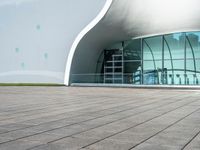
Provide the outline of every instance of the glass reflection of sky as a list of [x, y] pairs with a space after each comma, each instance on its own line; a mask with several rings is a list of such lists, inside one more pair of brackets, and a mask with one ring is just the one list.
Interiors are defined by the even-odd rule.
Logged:
[[[192, 34], [193, 34], [199, 37], [198, 40], [200, 43], [200, 32], [187, 32], [187, 35]], [[175, 33], [174, 35], [173, 33], [173, 38], [179, 40], [180, 36], [184, 33]]]

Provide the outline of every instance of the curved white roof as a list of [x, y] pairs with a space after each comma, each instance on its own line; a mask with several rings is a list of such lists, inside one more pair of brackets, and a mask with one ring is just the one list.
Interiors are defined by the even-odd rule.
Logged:
[[[65, 82], [67, 85], [69, 82], [69, 74], [84, 73], [95, 73], [95, 65], [99, 55], [104, 48], [113, 43], [133, 38], [144, 37], [155, 35], [172, 33], [175, 32], [196, 31], [200, 31], [200, 10], [199, 8], [200, 4], [200, 0], [113, 0], [111, 4], [107, 0], [107, 4], [110, 5], [108, 9], [103, 11], [107, 12], [103, 18], [89, 31], [80, 39], [79, 38], [79, 43], [76, 43], [76, 47], [72, 47], [72, 53], [73, 61], [69, 62], [72, 58], [67, 60], [69, 64], [70, 62], [71, 71], [68, 65], [67, 68]], [[108, 6], [103, 7], [108, 8]]]

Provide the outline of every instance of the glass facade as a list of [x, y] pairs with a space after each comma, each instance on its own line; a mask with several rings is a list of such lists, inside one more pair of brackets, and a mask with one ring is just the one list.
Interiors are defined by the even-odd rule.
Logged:
[[157, 36], [145, 38], [137, 39], [130, 40], [117, 43], [112, 46], [104, 51], [104, 55], [101, 56], [101, 61], [98, 60], [97, 67], [99, 71], [94, 75], [95, 80], [92, 81], [95, 83], [126, 84], [130, 84], [157, 85], [199, 85], [200, 75], [200, 32], [188, 32], [186, 33], [177, 33]]

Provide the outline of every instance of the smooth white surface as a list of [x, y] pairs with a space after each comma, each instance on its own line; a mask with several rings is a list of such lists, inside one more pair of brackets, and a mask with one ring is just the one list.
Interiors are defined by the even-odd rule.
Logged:
[[87, 24], [93, 20], [100, 11], [104, 5], [106, 0], [0, 0], [0, 83], [8, 82], [27, 83], [25, 82], [44, 83], [57, 83], [64, 84], [64, 76], [67, 58], [71, 46], [75, 38], [78, 34]]

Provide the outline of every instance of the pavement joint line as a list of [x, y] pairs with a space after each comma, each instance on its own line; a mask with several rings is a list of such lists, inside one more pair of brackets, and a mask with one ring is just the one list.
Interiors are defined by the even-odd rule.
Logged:
[[[61, 115], [67, 113], [66, 111], [65, 113], [58, 114], [56, 115], [52, 115], [54, 116]], [[171, 96], [173, 97], [169, 97], [172, 98], [177, 97], [175, 96]], [[28, 120], [25, 121], [27, 121], [34, 120], [32, 119]], [[166, 98], [162, 100], [168, 99], [170, 98]], [[11, 119], [15, 118], [14, 116], [13, 118], [9, 118]], [[140, 100], [136, 101], [139, 102], [140, 102]], [[149, 99], [147, 97], [147, 99], [145, 101]], [[0, 120], [0, 121], [4, 121], [2, 120]], [[132, 103], [134, 103], [133, 101]], [[23, 120], [22, 122], [24, 122]], [[73, 112], [73, 111], [72, 110], [72, 112]]]
[[[100, 103], [102, 104], [102, 100]], [[134, 103], [133, 101], [132, 103]], [[66, 105], [68, 105], [67, 103]], [[62, 114], [64, 114], [63, 112]], [[53, 104], [52, 103], [52, 105], [53, 105]], [[0, 121], [1, 121], [1, 120], [0, 119]]]
[[194, 135], [185, 145], [180, 149], [183, 150], [196, 138], [199, 134], [200, 136], [200, 131]]
[[[24, 115], [25, 117], [29, 116], [34, 115], [32, 113], [31, 115], [30, 114], [28, 115]], [[37, 114], [42, 114], [38, 112], [38, 113], [34, 114], [35, 116]], [[12, 119], [17, 117], [11, 117], [13, 118], [9, 118]], [[46, 111], [44, 114], [48, 114]], [[99, 104], [104, 104], [102, 102]], [[73, 112], [75, 111], [71, 111], [69, 112]], [[66, 113], [68, 112], [63, 112]], [[56, 114], [59, 115], [61, 114]], [[21, 115], [20, 117], [22, 117]], [[3, 121], [2, 119], [1, 121]], [[88, 108], [88, 105], [87, 106]], [[8, 120], [9, 120], [9, 119], [8, 118]]]
[[[49, 104], [48, 106], [55, 105], [55, 104], [63, 104], [67, 102], [62, 102], [62, 103], [59, 102], [59, 103], [57, 101], [55, 101], [56, 103]], [[35, 103], [29, 104], [27, 105], [27, 104], [26, 105], [19, 105], [19, 106], [24, 107], [24, 106], [34, 105]], [[68, 101], [67, 104], [71, 102], [74, 102], [74, 100], [73, 99], [71, 99], [72, 101]], [[7, 110], [2, 112], [10, 112], [10, 110]], [[75, 101], [75, 104], [76, 104], [76, 102], [78, 103], [78, 102], [80, 102], [80, 100]], [[37, 107], [39, 105], [40, 106], [41, 104], [36, 104]], [[14, 107], [14, 108], [17, 107], [18, 105]], [[14, 110], [12, 110], [13, 112]], [[10, 107], [13, 108], [13, 107]], [[45, 105], [46, 106], [46, 105]], [[46, 108], [46, 107], [45, 107]]]
[[[101, 104], [102, 104], [102, 100], [101, 102], [97, 102]], [[140, 102], [138, 101], [140, 100], [136, 101], [135, 102]], [[134, 103], [134, 102], [130, 102], [133, 103]], [[51, 104], [54, 105], [56, 104]], [[94, 104], [96, 104], [95, 102]], [[68, 105], [67, 103], [66, 105]], [[124, 104], [123, 103], [123, 105], [124, 105]], [[23, 111], [22, 110], [22, 112], [23, 112]], [[1, 121], [1, 120], [0, 119], [0, 121]]]
[[155, 134], [144, 140], [134, 146], [127, 150], [133, 150], [131, 149], [135, 148], [141, 144], [152, 138], [157, 135], [169, 128], [176, 124], [184, 119], [188, 117], [194, 113], [200, 110], [200, 108], [199, 108], [194, 111], [185, 116], [171, 124], [166, 127]]
[[[114, 100], [112, 95], [115, 94], [115, 95], [120, 91], [115, 92], [110, 95], [108, 95], [108, 101], [114, 102], [113, 103], [113, 105], [108, 105], [111, 106], [116, 106], [116, 104], [114, 103], [121, 104], [120, 101], [116, 101], [121, 99], [122, 101], [127, 102], [127, 99], [131, 98], [131, 96], [134, 101], [138, 99], [136, 98], [135, 100], [135, 93], [139, 95], [140, 95], [142, 101], [145, 97], [149, 97], [150, 101], [155, 96], [153, 95], [158, 95], [156, 99], [162, 100], [164, 96], [164, 98], [169, 97], [169, 101], [175, 101], [178, 99], [176, 98], [172, 98], [174, 99], [170, 100], [170, 96], [176, 94], [178, 98], [180, 96], [184, 99], [193, 100], [199, 96], [200, 95], [196, 92], [193, 93], [195, 94], [185, 92], [185, 93], [178, 92], [172, 93], [159, 91], [155, 92], [156, 93], [145, 91], [147, 92], [141, 92], [144, 94], [138, 94], [138, 91], [134, 91], [134, 93], [129, 93], [132, 91], [128, 90], [128, 92], [121, 92], [123, 93], [121, 94], [119, 93], [118, 99]], [[24, 104], [32, 103], [34, 99], [35, 103], [37, 103], [37, 101], [43, 105], [44, 103], [48, 104], [52, 102], [49, 100], [54, 100], [58, 98], [59, 102], [63, 102], [59, 99], [60, 96], [56, 95], [55, 94], [55, 98], [52, 98], [48, 96], [46, 98], [48, 99], [44, 99], [44, 97], [39, 98], [32, 96], [34, 97], [28, 97], [27, 95], [28, 101], [25, 100], [23, 96], [19, 96], [21, 97], [15, 99], [14, 95], [10, 95], [12, 96], [8, 96], [9, 99], [12, 98], [10, 102], [9, 100], [8, 103], [4, 103], [8, 106], [7, 104], [18, 104], [14, 100], [19, 99], [19, 103]], [[103, 113], [92, 115], [91, 113], [91, 117], [87, 116], [79, 117], [78, 118], [74, 120], [74, 119], [69, 122], [68, 123], [68, 119], [65, 120], [57, 123], [50, 124], [50, 126], [46, 127], [45, 125], [38, 128], [33, 128], [31, 131], [33, 130], [36, 134], [39, 131], [43, 131], [47, 129], [51, 129], [60, 126], [80, 121], [93, 117], [100, 116], [98, 115], [106, 114], [117, 110], [115, 108], [114, 110], [110, 110]], [[16, 122], [21, 121], [29, 119], [33, 120], [33, 122], [26, 122], [32, 125], [41, 123], [54, 120], [55, 118], [51, 118], [54, 114], [56, 117], [55, 113], [50, 113], [49, 116], [45, 116], [38, 120], [39, 119], [35, 119], [42, 117], [38, 115], [35, 117], [35, 116], [28, 118], [30, 117], [25, 117], [25, 119], [23, 119], [17, 120], [18, 118], [15, 120], [9, 121], [11, 126], [7, 127], [8, 130], [13, 129], [15, 129], [23, 126], [23, 124], [21, 125], [15, 125]], [[95, 121], [91, 121], [95, 123], [94, 125], [92, 122], [92, 126], [87, 126], [88, 122], [87, 121], [86, 125], [83, 129], [81, 125], [85, 126], [85, 123], [79, 125], [77, 130], [75, 130], [71, 133], [74, 133], [78, 131], [82, 131], [89, 128], [89, 127], [93, 127], [100, 124], [110, 121], [109, 118], [112, 120], [115, 119], [121, 118], [121, 116], [124, 116], [134, 112], [139, 112], [140, 110], [144, 110], [151, 107], [156, 105], [150, 105], [152, 106], [145, 107], [141, 109], [137, 109], [136, 111], [129, 111], [126, 113], [122, 113], [113, 118], [112, 116], [110, 117], [106, 117], [97, 121], [101, 121], [100, 122], [96, 124], [96, 119]], [[89, 91], [85, 93], [85, 90], [84, 91], [80, 91], [80, 92], [84, 92], [78, 97], [75, 95], [76, 91], [72, 93], [67, 93], [73, 95], [68, 97], [72, 98], [71, 97], [75, 100], [79, 99], [82, 100], [81, 97], [84, 96], [83, 100], [86, 101], [85, 97], [89, 96], [89, 98], [95, 100], [93, 101], [97, 101], [101, 100], [99, 98], [101, 94], [102, 96], [101, 92], [99, 95], [95, 90], [91, 90], [94, 92]], [[81, 108], [79, 107], [77, 111], [71, 112], [67, 116], [61, 115], [57, 115], [57, 120], [58, 119], [65, 117], [69, 117], [73, 115], [78, 115], [82, 113], [90, 112], [96, 110], [100, 110], [95, 108], [97, 108], [98, 107], [93, 108], [93, 106], [90, 106], [91, 109], [87, 110], [88, 109], [84, 109], [79, 112]], [[13, 132], [14, 136], [12, 136], [12, 133], [7, 135], [8, 134], [5, 134], [5, 138], [1, 140], [6, 140], [6, 137], [14, 137], [10, 139], [12, 139], [23, 136], [22, 133], [27, 130], [21, 130], [21, 132]], [[168, 106], [169, 107], [163, 107], [164, 111], [169, 110], [169, 108], [174, 108], [183, 104], [188, 101], [185, 101], [180, 103]], [[194, 105], [199, 103], [200, 102], [195, 102], [192, 107], [183, 107], [185, 108], [180, 110], [184, 110], [187, 108], [190, 110], [198, 107]], [[5, 145], [11, 145], [15, 144], [20, 143], [20, 139], [19, 141], [12, 142]], [[100, 104], [101, 109], [106, 107], [108, 106], [105, 104]], [[123, 100], [122, 96], [120, 95], [128, 93], [125, 99]], [[68, 133], [64, 134], [58, 135], [58, 139], [59, 137], [69, 135]], [[37, 140], [34, 135], [34, 138], [30, 137], [30, 142], [35, 139], [37, 142]], [[39, 137], [44, 138], [45, 134], [40, 134]], [[133, 120], [134, 122], [134, 118], [138, 118], [140, 115], [137, 116], [132, 118], [129, 118]], [[156, 109], [159, 111], [155, 111], [159, 113], [160, 113], [162, 108], [160, 109]], [[39, 144], [44, 144], [47, 142], [42, 140], [41, 142], [43, 142]], [[111, 127], [112, 129], [112, 124], [110, 125], [104, 127]], [[65, 129], [70, 131], [70, 128], [66, 127], [68, 128], [63, 128]], [[129, 127], [133, 124], [128, 123], [128, 127]], [[57, 138], [52, 135], [53, 140]], [[61, 130], [56, 130], [55, 133], [59, 132]], [[123, 124], [123, 120], [118, 122]], [[24, 143], [23, 141], [23, 144], [27, 145], [29, 147], [26, 142]], [[4, 102], [3, 98], [0, 101]], [[186, 97], [186, 95], [190, 96], [192, 97]], [[17, 111], [21, 110], [19, 109], [15, 109]], [[50, 139], [46, 139], [48, 143], [49, 140]], [[149, 114], [148, 112], [143, 115]], [[9, 122], [5, 122], [6, 125]], [[25, 135], [27, 135], [27, 132], [25, 132]], [[5, 131], [2, 127], [3, 130], [0, 131]], [[33, 133], [28, 133], [29, 135]], [[64, 96], [62, 95], [61, 95], [62, 98]], [[68, 101], [68, 98], [65, 100]], [[129, 107], [124, 107], [127, 108], [131, 108]], [[6, 96], [2, 96], [6, 98]], [[14, 109], [13, 107], [12, 110], [14, 110]], [[194, 95], [194, 99], [193, 96], [193, 94]], [[101, 98], [104, 99], [104, 98], [105, 97]], [[160, 104], [159, 101], [158, 104]], [[7, 110], [5, 109], [3, 109], [3, 110]], [[61, 112], [63, 112], [62, 109]], [[125, 127], [121, 128], [124, 129], [124, 128]], [[1, 105], [3, 106], [2, 109], [4, 105]], [[155, 113], [154, 111], [153, 114]], [[115, 130], [114, 133], [116, 132]], [[51, 133], [50, 131], [49, 134]], [[28, 138], [24, 139], [25, 140]], [[40, 143], [36, 144], [37, 145]]]
[[94, 144], [104, 140], [108, 138], [112, 137], [120, 133], [124, 132], [128, 130], [136, 127], [140, 125], [148, 122], [155, 119], [160, 117], [164, 115], [179, 109], [183, 107], [188, 105], [189, 104], [200, 100], [195, 100], [197, 101], [193, 101], [188, 103], [176, 108], [176, 109], [171, 110], [161, 114], [157, 116], [152, 118], [140, 123], [126, 129], [111, 135], [104, 138], [102, 138], [102, 139], [87, 145], [80, 148], [81, 149], [88, 147]]
[[[178, 107], [177, 108], [170, 111], [164, 113], [155, 117], [150, 119], [138, 124], [126, 129], [116, 133], [109, 136], [107, 136], [107, 137], [92, 143], [80, 148], [80, 149], [85, 148], [89, 146], [99, 142], [103, 140], [113, 136], [117, 134], [121, 133], [125, 131], [140, 125], [147, 122], [159, 117], [171, 112], [172, 112], [189, 104], [200, 100], [194, 100], [194, 101], [187, 103]], [[48, 144], [58, 141], [65, 138], [71, 137], [78, 134], [86, 132], [90, 130], [104, 126], [118, 121], [131, 117], [132, 116], [136, 116], [136, 115], [144, 113], [149, 111], [155, 109], [155, 108], [153, 108], [146, 111], [141, 112], [143, 113], [133, 114], [135, 115], [130, 115], [129, 117], [125, 117], [121, 119], [116, 120], [102, 125], [97, 126], [93, 128], [91, 128], [87, 130], [76, 133], [66, 136], [63, 137], [58, 139], [47, 142], [46, 144]], [[39, 146], [35, 146], [29, 149], [26, 150], [30, 150], [36, 147], [37, 147], [42, 145], [37, 145]], [[168, 105], [166, 105], [162, 106], [164, 105], [160, 106], [156, 107], [156, 108], [160, 108], [166, 106]], [[174, 103], [179, 102], [177, 101], [175, 102], [171, 102]], [[45, 145], [45, 144], [41, 144], [44, 145]], [[181, 99], [180, 101], [182, 101]], [[167, 104], [169, 105], [171, 104]]]
[[[37, 114], [41, 114], [41, 112], [38, 112], [33, 114], [26, 114], [19, 117], [26, 117], [26, 116], [37, 115]], [[0, 121], [10, 120], [10, 119], [13, 119], [16, 118], [16, 116], [15, 117], [10, 117], [10, 118], [2, 119]], [[98, 104], [99, 103], [101, 104], [108, 101], [107, 100], [102, 102], [95, 103], [95, 102], [91, 104], [91, 102], [88, 102], [89, 104], [91, 104], [91, 105], [93, 104], [94, 105], [94, 104]], [[67, 104], [62, 107], [64, 107], [67, 106], [71, 108], [73, 106], [70, 106]], [[58, 111], [60, 108], [56, 108], [56, 110], [55, 111]], [[44, 113], [48, 113], [48, 112], [44, 112]], [[86, 105], [87, 107], [88, 105]], [[43, 109], [44, 111], [45, 109]], [[85, 105], [85, 102], [84, 105]], [[76, 105], [74, 104], [76, 106]], [[81, 106], [81, 104], [80, 105]], [[87, 103], [86, 103], [87, 104]], [[47, 107], [48, 108], [48, 107]], [[42, 110], [42, 109], [41, 109]], [[20, 114], [20, 113], [19, 114]]]
[[[79, 104], [80, 103], [80, 100], [76, 100], [75, 102], [73, 99], [70, 99], [71, 101], [67, 101], [67, 103], [66, 102], [62, 102], [62, 103], [59, 102], [59, 103], [57, 101], [55, 101], [56, 103], [49, 104], [48, 106], [55, 105], [55, 104], [65, 104], [66, 103], [67, 106], [70, 102], [73, 102], [74, 104]], [[11, 112], [8, 109], [7, 111], [3, 111], [3, 112]], [[36, 106], [38, 106], [39, 105], [40, 106], [40, 104], [38, 104]], [[27, 105], [22, 105], [22, 106], [27, 106]], [[90, 103], [90, 101], [87, 102]], [[32, 103], [32, 104], [35, 104], [35, 103]], [[21, 111], [21, 112], [24, 112], [24, 111]], [[85, 101], [84, 104], [85, 104]], [[18, 105], [21, 106], [21, 105]], [[43, 107], [46, 108], [46, 107]], [[97, 103], [98, 103], [98, 102]], [[29, 105], [30, 105], [30, 104]], [[46, 105], [45, 105], [46, 106]], [[15, 107], [14, 107], [15, 108]], [[14, 111], [14, 110], [13, 110]]]
[[[27, 105], [18, 105], [16, 106], [15, 104], [15, 107], [17, 107], [17, 106], [27, 106]], [[57, 103], [54, 103], [50, 105], [54, 105], [57, 104]], [[79, 100], [76, 101], [75, 102], [79, 102]], [[138, 95], [138, 96], [141, 96], [141, 94]], [[73, 103], [73, 99], [69, 99], [72, 100]], [[155, 92], [152, 93], [155, 94]], [[62, 94], [62, 95], [65, 95], [65, 94]], [[35, 103], [32, 103], [32, 104], [35, 104]], [[40, 104], [37, 104], [37, 105], [40, 105]], [[5, 112], [7, 112], [6, 110]], [[60, 104], [58, 103], [58, 104]], [[56, 101], [55, 101], [56, 102]], [[30, 104], [29, 104], [30, 105]], [[13, 105], [12, 105], [13, 106]], [[12, 107], [11, 107], [12, 108]]]
[[[73, 101], [68, 101], [67, 104], [65, 103], [67, 102], [61, 102], [63, 103], [57, 102], [58, 103], [53, 103], [46, 105], [42, 106], [43, 107], [38, 109], [42, 109], [43, 108], [44, 109], [49, 107], [47, 106], [53, 106], [59, 104], [59, 105], [64, 104], [66, 104], [67, 105], [69, 103], [74, 101], [72, 100]], [[19, 111], [14, 113], [21, 113], [25, 112], [39, 110], [37, 109], [31, 109], [33, 110]], [[31, 105], [33, 105], [36, 103], [31, 104], [23, 105], [23, 107], [26, 106], [24, 107], [29, 106], [31, 107]], [[7, 110], [5, 111], [1, 111], [4, 112], [12, 112], [17, 110]], [[42, 105], [40, 104], [36, 104], [36, 106], [33, 107], [41, 106]], [[15, 106], [14, 108], [18, 109], [20, 108], [16, 108], [19, 106]], [[77, 100], [76, 102], [78, 102]]]
[[[82, 116], [86, 114], [79, 114], [81, 115], [74, 116], [67, 118], [69, 117], [65, 118], [59, 119], [52, 121], [43, 123], [36, 125], [31, 126], [17, 129], [4, 132], [0, 133], [0, 135], [3, 134], [15, 131], [29, 128], [39, 126], [45, 124], [47, 124], [63, 120], [72, 118]], [[133, 107], [132, 108], [119, 111], [117, 111], [114, 113], [106, 114], [108, 115], [99, 116], [100, 118], [103, 117], [119, 113], [121, 112], [130, 110], [134, 108], [137, 108], [137, 106]], [[117, 106], [112, 108], [111, 108], [98, 111], [96, 111], [97, 113], [103, 111], [115, 108], [121, 107], [121, 106]], [[141, 107], [144, 106], [150, 105], [157, 102], [158, 101], [160, 100], [156, 100], [156, 102], [154, 99], [154, 102], [147, 104], [141, 106]], [[123, 105], [123, 106], [130, 105], [130, 102], [129, 104], [127, 104]], [[79, 122], [76, 124], [81, 123], [83, 122]], [[68, 126], [73, 125], [75, 124], [71, 124]], [[138, 102], [141, 102], [139, 99]], [[132, 104], [134, 104], [134, 102], [131, 103]], [[22, 123], [24, 122], [20, 122], [18, 123]], [[147, 101], [149, 100], [144, 100]], [[90, 112], [93, 113], [95, 112]], [[97, 119], [99, 118], [94, 118]], [[171, 98], [173, 98], [172, 96]], [[143, 100], [142, 102], [144, 102]]]
[[[38, 104], [34, 103], [29, 103], [31, 104], [19, 105], [20, 104], [13, 105], [9, 105], [8, 108], [15, 108], [20, 106], [21, 107], [29, 106], [30, 105], [34, 105], [39, 106], [37, 105], [41, 106], [40, 105], [45, 103], [36, 103]], [[50, 102], [55, 102], [57, 103], [52, 103], [48, 105], [58, 104], [60, 104], [56, 102], [58, 101], [55, 100]], [[74, 101], [72, 100], [74, 99], [70, 99], [70, 98], [68, 99], [73, 101], [69, 101], [72, 102]], [[9, 110], [5, 110], [7, 111], [3, 111], [5, 112], [9, 112]], [[0, 93], [0, 95], [1, 95], [1, 94]], [[44, 96], [44, 98], [45, 98], [45, 97]], [[76, 102], [76, 101], [75, 100], [75, 102]]]
[[[149, 103], [141, 106], [137, 106], [127, 109], [123, 110], [108, 114], [92, 118], [93, 119], [90, 119], [76, 123], [72, 123], [72, 124], [66, 126], [69, 126], [85, 122], [85, 121], [89, 121], [94, 120], [96, 119], [105, 117], [111, 115], [119, 113], [126, 111], [132, 110], [132, 109], [144, 106], [150, 105], [158, 102], [151, 102], [153, 103]], [[51, 123], [67, 119], [69, 118], [64, 118], [62, 119], [56, 120], [51, 122], [47, 122], [36, 125], [31, 126], [19, 129], [9, 131], [1, 133], [0, 134], [0, 135], [3, 134], [15, 131], [29, 128], [34, 127], [36, 127], [42, 125]], [[69, 119], [75, 117], [80, 117], [78, 116], [72, 116], [74, 117], [70, 117]], [[80, 116], [82, 116], [81, 114]]]
[[[75, 125], [89, 121], [94, 120], [100, 118], [102, 118], [110, 115], [105, 115], [101, 117], [95, 117], [97, 118], [90, 119], [76, 123], [75, 123], [68, 125], [56, 128], [49, 130], [48, 130], [41, 132], [30, 135], [15, 139], [7, 141], [0, 143], [0, 145], [3, 144], [7, 143], [21, 139], [22, 139], [33, 136], [37, 135], [51, 131], [59, 129], [70, 126]], [[147, 111], [149, 111], [153, 109], [155, 109], [153, 108], [142, 112], [137, 113], [133, 115], [129, 115], [120, 119], [114, 121], [109, 123], [108, 124], [121, 120], [125, 119], [129, 117], [137, 115], [141, 113], [143, 113]], [[135, 107], [136, 108], [145, 107], [143, 106], [152, 105], [150, 104], [146, 104], [146, 105]], [[163, 106], [163, 105], [163, 104], [156, 107], [155, 108], [159, 108]], [[175, 102], [171, 102], [173, 103], [177, 103], [176, 102], [182, 101], [182, 98], [181, 100]], [[112, 113], [114, 114], [109, 114], [111, 115], [116, 114], [118, 113]], [[99, 125], [102, 126], [107, 125], [105, 124], [103, 125]], [[172, 103], [167, 103], [167, 104], [171, 104]], [[28, 127], [26, 128], [30, 128], [32, 127]], [[157, 102], [152, 102], [155, 103]], [[165, 104], [164, 106], [166, 106]]]

